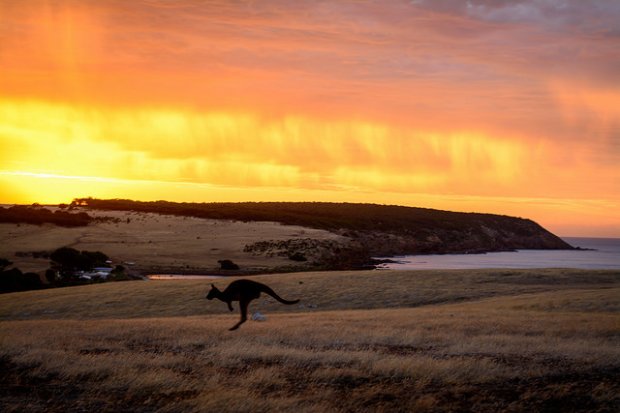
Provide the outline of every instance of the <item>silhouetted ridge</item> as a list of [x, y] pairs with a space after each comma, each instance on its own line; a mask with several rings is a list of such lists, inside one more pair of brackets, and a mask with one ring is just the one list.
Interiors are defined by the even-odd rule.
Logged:
[[30, 224], [41, 225], [47, 223], [65, 227], [71, 227], [86, 226], [95, 219], [83, 212], [74, 213], [57, 210], [53, 212], [45, 208], [38, 206], [15, 205], [7, 208], [0, 207], [0, 223]]

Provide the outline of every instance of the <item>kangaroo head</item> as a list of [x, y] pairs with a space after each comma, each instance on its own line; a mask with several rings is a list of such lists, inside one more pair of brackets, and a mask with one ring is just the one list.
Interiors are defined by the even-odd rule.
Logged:
[[208, 293], [206, 297], [206, 299], [211, 300], [217, 297], [219, 294], [220, 293], [219, 289], [212, 284], [211, 285], [211, 289]]

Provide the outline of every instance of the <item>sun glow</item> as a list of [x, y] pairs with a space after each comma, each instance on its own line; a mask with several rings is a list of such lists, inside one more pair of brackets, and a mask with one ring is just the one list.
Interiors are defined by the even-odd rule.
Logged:
[[37, 102], [5, 102], [0, 104], [0, 139], [7, 150], [1, 155], [5, 170], [20, 170], [40, 174], [71, 176], [89, 176], [105, 178], [203, 183], [245, 187], [268, 187], [385, 189], [396, 192], [427, 192], [439, 188], [454, 190], [451, 176], [458, 175], [463, 181], [474, 180], [485, 185], [497, 186], [512, 182], [525, 151], [517, 141], [495, 140], [480, 134], [460, 133], [442, 135], [363, 122], [346, 121], [328, 122], [298, 117], [267, 119], [244, 113], [205, 113], [156, 108], [118, 109], [67, 106], [58, 104]]

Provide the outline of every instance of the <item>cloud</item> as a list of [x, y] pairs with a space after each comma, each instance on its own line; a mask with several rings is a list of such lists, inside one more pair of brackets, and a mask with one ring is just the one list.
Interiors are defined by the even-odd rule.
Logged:
[[500, 140], [473, 133], [441, 134], [361, 121], [326, 121], [303, 117], [265, 118], [251, 114], [199, 112], [188, 110], [142, 108], [108, 109], [59, 105], [35, 102], [6, 102], [0, 105], [0, 137], [5, 147], [13, 149], [5, 153], [5, 169], [24, 170], [25, 166], [38, 172], [136, 179], [173, 180], [247, 186], [363, 187], [399, 191], [444, 189], [452, 187], [458, 180], [450, 176], [467, 176], [494, 187], [502, 186], [515, 176], [524, 149], [518, 141]]
[[[383, 2], [336, 1], [205, 2], [36, 0], [27, 2], [0, 2], [0, 15], [9, 16], [0, 27], [0, 94], [0, 139], [4, 169], [79, 175], [89, 174], [128, 179], [149, 179], [262, 187], [359, 189], [468, 195], [562, 196], [618, 198], [618, 146], [620, 63], [618, 58], [620, 7], [616, 1], [454, 1], [430, 0]], [[61, 162], [69, 155], [73, 163]]]
[[[423, 129], [442, 122], [437, 119], [451, 119], [450, 123], [464, 130], [484, 123], [491, 128], [523, 130], [524, 100], [547, 133], [554, 132], [556, 120], [547, 86], [551, 79], [597, 83], [597, 88], [620, 80], [620, 65], [616, 57], [617, 42], [612, 36], [615, 7], [571, 2], [557, 14], [558, 2], [392, 2], [389, 6], [367, 2], [225, 2], [94, 2], [41, 2], [45, 7], [4, 2], [2, 6], [14, 19], [2, 27], [3, 47], [0, 57], [4, 75], [0, 82], [0, 91], [8, 96], [45, 98], [91, 104], [191, 106], [213, 110], [237, 110], [267, 114], [349, 118], [353, 116], [380, 122], [397, 122]], [[576, 31], [567, 22], [579, 21], [581, 14], [586, 22]], [[560, 29], [550, 29], [546, 22], [556, 15]]]
[[458, 2], [447, 0], [419, 0], [411, 3], [419, 8], [439, 13], [461, 16], [468, 16], [478, 20], [501, 23], [526, 23], [559, 30], [571, 31], [575, 30], [611, 34], [617, 33], [617, 21], [620, 14], [620, 6], [617, 2], [609, 1], [585, 0], [472, 0]]
[[602, 156], [598, 151], [611, 146], [603, 140], [593, 147], [593, 141], [564, 141], [560, 145], [548, 140], [526, 140], [519, 136], [495, 136], [477, 131], [438, 132], [356, 120], [329, 121], [305, 117], [267, 118], [248, 113], [216, 112], [154, 108], [115, 108], [85, 107], [14, 101], [0, 104], [0, 139], [8, 151], [3, 154], [4, 170], [31, 170], [40, 173], [98, 176], [121, 179], [174, 181], [245, 187], [251, 186], [343, 190], [348, 189], [399, 192], [411, 192], [515, 196], [540, 196], [554, 193], [559, 196], [585, 197], [615, 194], [615, 179], [620, 178], [616, 166], [617, 156], [612, 152]]

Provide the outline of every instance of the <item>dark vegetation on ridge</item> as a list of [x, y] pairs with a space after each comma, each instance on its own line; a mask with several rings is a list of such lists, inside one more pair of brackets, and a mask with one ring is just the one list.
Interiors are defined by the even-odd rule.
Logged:
[[47, 223], [65, 227], [72, 227], [85, 226], [91, 223], [95, 219], [84, 212], [71, 212], [59, 210], [53, 212], [36, 204], [31, 206], [21, 205], [17, 205], [6, 208], [0, 207], [0, 223], [32, 224], [37, 225], [41, 225]]
[[111, 199], [105, 200], [90, 198], [74, 199], [73, 204], [95, 209], [148, 212], [213, 219], [226, 219], [244, 221], [268, 221], [279, 222], [286, 225], [296, 225], [333, 231], [345, 229], [361, 231], [408, 232], [441, 228], [449, 230], [466, 231], [476, 226], [502, 227], [525, 237], [544, 229], [531, 220], [492, 214], [454, 212], [423, 208], [389, 205], [321, 202], [250, 202], [228, 203], [181, 203], [165, 201], [144, 202], [121, 199]]

